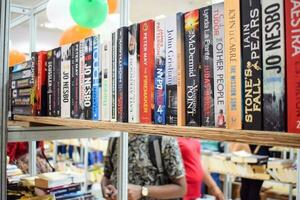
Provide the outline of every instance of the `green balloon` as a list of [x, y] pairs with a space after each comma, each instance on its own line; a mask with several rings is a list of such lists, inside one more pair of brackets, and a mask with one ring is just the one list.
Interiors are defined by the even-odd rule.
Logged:
[[108, 12], [108, 5], [106, 0], [72, 0], [70, 5], [70, 9], [71, 15], [75, 22], [79, 25], [86, 28], [95, 28], [101, 25], [105, 20], [107, 16]]

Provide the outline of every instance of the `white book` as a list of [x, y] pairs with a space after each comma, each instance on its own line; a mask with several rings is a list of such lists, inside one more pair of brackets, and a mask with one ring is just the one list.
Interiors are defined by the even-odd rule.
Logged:
[[106, 121], [110, 121], [112, 117], [112, 100], [111, 102], [112, 96], [112, 55], [111, 57], [112, 51], [111, 45], [111, 40], [108, 40], [103, 42], [101, 49], [102, 65], [102, 102], [101, 100], [102, 106], [102, 119]]
[[70, 96], [71, 74], [70, 76], [71, 70], [71, 44], [67, 44], [69, 45], [63, 45], [61, 48], [62, 57], [61, 60], [61, 117], [64, 118], [70, 118], [70, 105], [71, 107], [70, 99], [71, 97]]
[[177, 88], [177, 84], [178, 80], [177, 75], [178, 64], [177, 51], [177, 15], [173, 15], [166, 18], [165, 29], [166, 63], [166, 91], [167, 97], [166, 95], [167, 102], [166, 119], [166, 123], [168, 124], [177, 125], [178, 118], [177, 113], [178, 109]]
[[111, 87], [112, 93], [112, 100], [111, 98], [112, 103], [111, 110], [112, 114], [111, 121], [116, 122], [117, 120], [117, 32], [113, 32], [112, 35], [112, 65], [111, 63], [112, 69], [112, 89]]
[[139, 123], [140, 121], [140, 115], [139, 90], [140, 90], [139, 86], [140, 82], [139, 77], [139, 59], [138, 61], [139, 53], [138, 43], [139, 41], [139, 28], [138, 24], [134, 24], [129, 27], [128, 32], [128, 121], [131, 123]]
[[226, 95], [225, 76], [225, 59], [224, 55], [225, 51], [224, 46], [224, 35], [225, 37], [224, 30], [225, 26], [224, 25], [224, 3], [223, 2], [216, 4], [212, 5], [213, 27], [213, 53], [214, 75], [214, 99], [215, 127], [224, 127], [225, 129], [226, 123], [226, 104], [225, 99], [226, 101], [225, 93]]
[[84, 119], [84, 75], [85, 57], [84, 49], [85, 47], [85, 40], [81, 40], [79, 44], [79, 99], [80, 119]]

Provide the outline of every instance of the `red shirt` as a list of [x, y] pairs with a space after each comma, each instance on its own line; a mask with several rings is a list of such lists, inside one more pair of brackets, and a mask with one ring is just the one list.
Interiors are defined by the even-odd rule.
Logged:
[[[11, 142], [7, 144], [7, 154], [10, 158], [10, 163], [11, 163], [27, 153], [28, 153], [28, 143], [26, 142]], [[38, 142], [37, 147], [38, 148], [42, 148], [43, 150], [43, 142]]]
[[186, 174], [187, 186], [187, 193], [185, 197], [184, 196], [184, 200], [193, 200], [197, 198], [201, 197], [201, 187], [203, 175], [203, 169], [202, 167], [200, 157], [201, 159], [201, 148], [200, 141], [196, 139], [184, 138], [177, 138], [178, 142], [181, 152], [184, 164]]

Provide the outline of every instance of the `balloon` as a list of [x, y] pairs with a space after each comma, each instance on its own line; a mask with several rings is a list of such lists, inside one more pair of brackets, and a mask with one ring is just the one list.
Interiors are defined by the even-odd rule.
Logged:
[[16, 50], [11, 50], [9, 53], [9, 66], [13, 66], [15, 65], [26, 61], [26, 55]]
[[90, 28], [95, 28], [99, 26], [105, 21], [108, 11], [108, 5], [106, 1], [107, 0], [72, 0], [71, 3], [70, 9], [71, 11], [71, 15], [76, 23], [81, 26], [83, 27]]
[[62, 45], [76, 42], [88, 37], [94, 35], [94, 33], [92, 29], [89, 29], [81, 27], [77, 25], [71, 27], [65, 31], [63, 33], [60, 39], [59, 44]]
[[117, 8], [117, 0], [108, 0], [108, 4], [109, 12], [110, 14], [115, 12]]
[[47, 11], [46, 9], [48, 20], [57, 28], [63, 30], [65, 30], [70, 27], [76, 24], [71, 16], [70, 11], [70, 6], [71, 0], [50, 0], [47, 5]]

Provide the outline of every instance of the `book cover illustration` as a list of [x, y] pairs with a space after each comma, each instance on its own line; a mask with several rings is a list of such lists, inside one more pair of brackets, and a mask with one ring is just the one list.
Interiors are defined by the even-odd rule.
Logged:
[[166, 43], [165, 32], [165, 19], [160, 19], [155, 21], [155, 71], [154, 82], [155, 80], [154, 86], [155, 84], [154, 93], [154, 101], [155, 105], [154, 114], [154, 120], [155, 124], [166, 124], [166, 71], [165, 73], [166, 65], [166, 46], [165, 41]]
[[284, 13], [284, 0], [275, 0], [273, 1], [267, 0], [261, 2], [262, 7], [263, 39], [263, 57], [262, 55], [263, 61], [263, 108], [263, 113], [265, 117], [263, 117], [263, 129], [270, 131], [286, 131], [286, 96], [285, 77], [286, 73], [285, 60], [285, 42]]
[[222, 128], [226, 128], [226, 91], [225, 82], [226, 78], [225, 69], [225, 51], [224, 42], [225, 44], [224, 35], [224, 2], [216, 4], [212, 5], [213, 31], [213, 53], [214, 75], [214, 103], [215, 123], [215, 127]]
[[212, 11], [212, 6], [208, 6], [200, 9], [200, 33], [201, 41], [201, 59], [200, 57], [201, 63], [201, 100], [202, 118], [201, 116], [202, 122], [202, 126], [215, 126], [214, 117], [215, 119], [214, 110], [214, 81], [213, 50], [213, 42]]
[[129, 76], [128, 85], [128, 92], [129, 96], [128, 103], [128, 121], [132, 123], [139, 123], [140, 121], [140, 115], [139, 117], [140, 112], [139, 91], [140, 91], [139, 84], [140, 86], [139, 73], [139, 42], [138, 44], [139, 38], [139, 25], [137, 24], [133, 24], [135, 25], [131, 25], [128, 29], [128, 72]]
[[185, 91], [186, 92], [185, 96], [186, 100], [186, 126], [201, 126], [200, 99], [200, 51], [199, 53], [200, 45], [199, 20], [199, 10], [195, 10], [184, 14], [185, 41], [185, 70], [186, 76]]
[[241, 17], [242, 49], [242, 74], [243, 81], [242, 94], [243, 116], [243, 129], [254, 130], [262, 130], [262, 88], [263, 84], [262, 73], [262, 43], [261, 36], [262, 32], [261, 27], [261, 17], [260, 0], [246, 0], [241, 2]]

